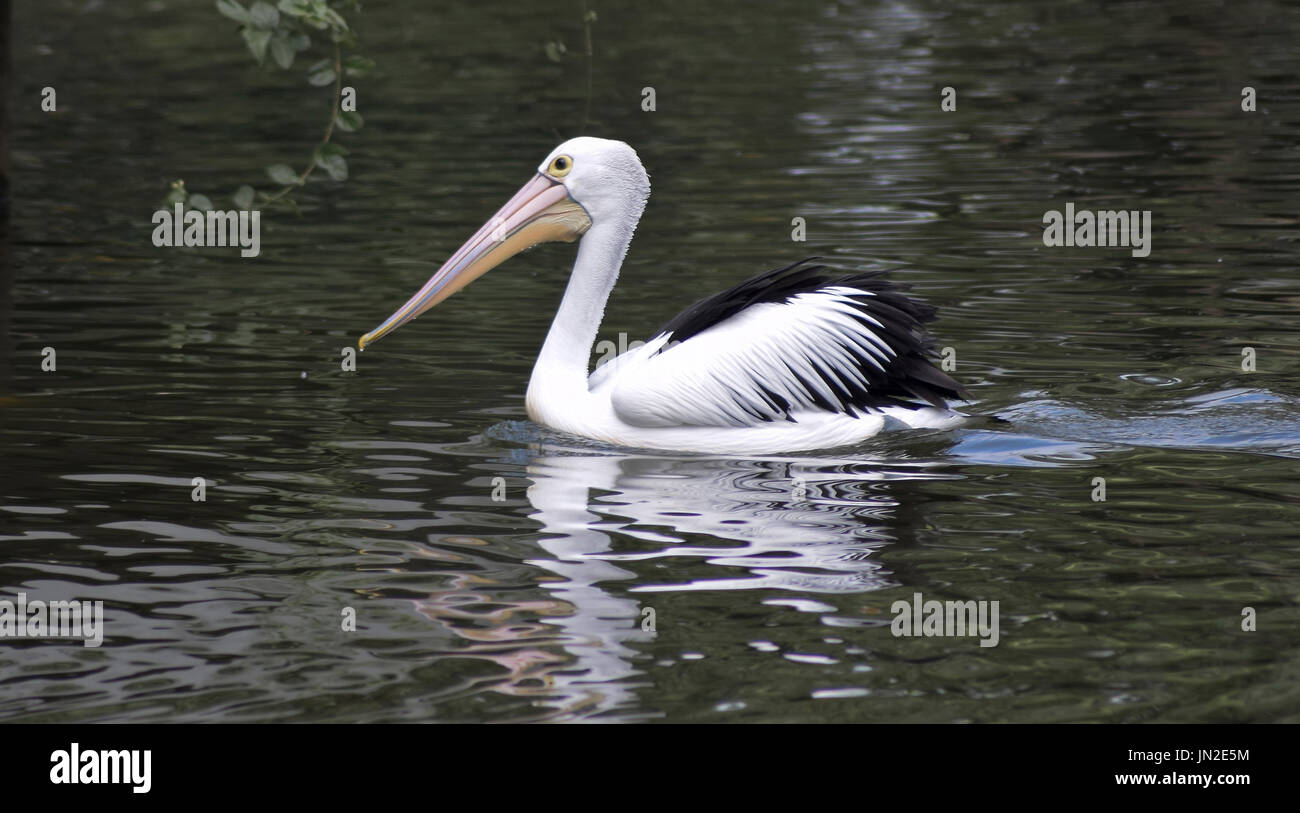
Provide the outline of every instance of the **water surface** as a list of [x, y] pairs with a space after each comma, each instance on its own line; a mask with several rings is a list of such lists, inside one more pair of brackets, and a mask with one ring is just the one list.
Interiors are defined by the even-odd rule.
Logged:
[[[309, 187], [301, 211], [265, 215], [262, 254], [153, 248], [149, 218], [170, 179], [217, 197], [310, 149], [321, 101], [294, 76], [255, 69], [231, 27], [204, 2], [89, 3], [60, 0], [15, 15], [14, 191], [0, 308], [0, 593], [105, 601], [107, 638], [100, 649], [47, 640], [0, 645], [0, 719], [11, 721], [1296, 721], [1300, 700], [1300, 345], [1297, 264], [1300, 115], [1297, 9], [1276, 3], [598, 3], [591, 123], [583, 127], [586, 87], [577, 4], [367, 4], [356, 25], [380, 71], [356, 83], [366, 129], [345, 137], [353, 178]], [[585, 444], [529, 424], [522, 401], [529, 373], [567, 279], [573, 247], [553, 244], [522, 255], [341, 370], [339, 353], [401, 304], [563, 138], [585, 133], [625, 139], [639, 150], [655, 189], [599, 336], [616, 344], [645, 337], [685, 305], [757, 272], [815, 254], [844, 269], [886, 268], [942, 311], [935, 332], [987, 420], [950, 432], [896, 433], [828, 454], [749, 458], [636, 453]], [[1156, 229], [1150, 258], [1115, 249], [1044, 248], [1040, 220], [1069, 200], [1081, 207], [1151, 209]], [[1001, 642], [891, 636], [891, 604], [920, 592], [928, 599], [1000, 601]], [[58, 88], [59, 112], [39, 112], [44, 86]], [[1258, 112], [1240, 112], [1242, 86], [1258, 88]], [[958, 112], [939, 111], [942, 87], [958, 89]], [[359, 631], [340, 631], [341, 608], [356, 609]], [[568, 43], [563, 63], [545, 58], [548, 40]], [[57, 348], [58, 371], [40, 371], [45, 346]], [[791, 241], [793, 217], [806, 218], [807, 242]], [[1258, 631], [1241, 631], [1242, 608], [1256, 610]], [[206, 502], [191, 500], [193, 477], [208, 481]], [[656, 88], [656, 111], [640, 109], [645, 86]], [[1256, 371], [1242, 370], [1242, 348], [1256, 350]]]

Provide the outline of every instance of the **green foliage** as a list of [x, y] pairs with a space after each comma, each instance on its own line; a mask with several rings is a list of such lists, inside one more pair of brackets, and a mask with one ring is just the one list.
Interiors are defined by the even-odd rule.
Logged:
[[271, 180], [280, 185], [296, 185], [299, 181], [299, 173], [295, 172], [290, 166], [282, 163], [278, 163], [267, 167], [266, 171]]
[[334, 69], [334, 62], [328, 58], [317, 62], [308, 68], [308, 74], [307, 79], [308, 83], [314, 86], [321, 86], [333, 83], [337, 77], [337, 73]]
[[163, 206], [167, 208], [171, 208], [177, 203], [185, 204], [188, 198], [188, 193], [185, 188], [183, 180], [178, 180], [171, 183], [167, 194], [164, 199]]
[[185, 211], [192, 209], [203, 211], [211, 211], [214, 207], [211, 200], [207, 196], [200, 193], [191, 193], [185, 188], [184, 180], [178, 180], [169, 184], [168, 191], [159, 207], [171, 210], [179, 202]]
[[273, 33], [268, 30], [250, 27], [245, 27], [241, 32], [245, 41], [253, 55], [260, 65], [263, 61]]
[[[355, 34], [338, 9], [360, 12], [359, 0], [255, 0], [247, 5], [237, 0], [215, 0], [216, 10], [223, 16], [239, 24], [239, 33], [258, 66], [268, 66], [268, 60], [281, 70], [291, 69], [299, 55], [309, 50], [320, 40], [330, 54], [307, 67], [306, 82], [313, 87], [331, 87], [331, 114], [320, 141], [312, 150], [310, 162], [299, 172], [283, 162], [267, 166], [266, 172], [271, 181], [282, 188], [274, 192], [259, 192], [249, 185], [241, 185], [231, 197], [237, 209], [251, 209], [257, 202], [264, 206], [282, 202], [297, 207], [290, 195], [293, 190], [304, 185], [316, 169], [322, 170], [332, 181], [344, 181], [348, 178], [347, 150], [331, 141], [335, 132], [355, 132], [365, 123], [359, 113], [340, 110], [342, 78], [368, 75], [375, 67], [374, 61], [356, 54], [343, 55], [343, 49], [356, 47]], [[205, 195], [186, 192], [183, 180], [170, 184], [166, 206], [179, 202], [193, 208], [208, 210], [212, 208], [212, 201]]]
[[314, 157], [315, 165], [326, 171], [330, 178], [336, 181], [342, 181], [347, 179], [348, 173], [347, 164], [343, 157], [346, 151], [341, 145], [327, 143], [320, 146], [316, 151]]
[[340, 111], [336, 116], [335, 125], [341, 130], [345, 132], [352, 132], [362, 128], [364, 121], [362, 117], [359, 113], [352, 111]]
[[255, 196], [255, 190], [249, 185], [240, 186], [231, 198], [237, 209], [244, 210], [248, 210], [252, 208]]
[[[330, 4], [329, 0], [281, 0], [276, 6], [266, 0], [256, 0], [247, 8], [237, 0], [216, 0], [216, 7], [219, 13], [241, 25], [241, 33], [258, 63], [263, 64], [269, 46], [279, 66], [288, 69], [292, 64], [294, 54], [307, 49], [311, 42], [310, 33], [326, 33], [331, 42], [349, 47], [355, 46], [355, 38], [347, 22]], [[349, 0], [345, 3], [353, 10], [360, 11], [359, 3]]]
[[375, 65], [374, 61], [358, 55], [350, 55], [343, 60], [343, 64], [346, 76], [359, 77], [367, 75], [374, 69]]
[[216, 0], [216, 6], [218, 11], [225, 16], [247, 26], [252, 24], [252, 18], [248, 11], [239, 3], [234, 0]]
[[563, 60], [563, 55], [567, 52], [567, 48], [562, 41], [555, 40], [544, 43], [544, 51], [547, 57], [550, 61], [558, 63]]

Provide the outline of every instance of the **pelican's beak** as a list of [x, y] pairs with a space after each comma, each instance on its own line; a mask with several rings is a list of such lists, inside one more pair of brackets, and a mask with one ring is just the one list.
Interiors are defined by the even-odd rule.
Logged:
[[519, 190], [498, 212], [452, 255], [413, 297], [378, 327], [360, 338], [359, 347], [363, 350], [370, 344], [433, 307], [515, 254], [542, 242], [557, 241], [572, 242], [592, 225], [585, 210], [569, 196], [566, 186], [540, 173]]

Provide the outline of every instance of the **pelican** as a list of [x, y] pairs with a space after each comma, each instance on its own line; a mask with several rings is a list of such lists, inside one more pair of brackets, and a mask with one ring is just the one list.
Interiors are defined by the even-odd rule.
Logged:
[[589, 371], [591, 353], [603, 313], [650, 192], [649, 178], [634, 149], [620, 141], [581, 136], [564, 142], [547, 156], [533, 177], [398, 310], [358, 342], [362, 349], [422, 314], [512, 256], [541, 242], [581, 240], [569, 282], [532, 372], [525, 402], [531, 420], [565, 433], [626, 447], [688, 452], [766, 454], [826, 449], [856, 444], [888, 427], [947, 428], [966, 417], [948, 407], [947, 400], [965, 398], [960, 385], [931, 364], [932, 345], [922, 325], [934, 319], [935, 308], [908, 298], [876, 272], [838, 274], [807, 259], [766, 272], [688, 307], [646, 342]]

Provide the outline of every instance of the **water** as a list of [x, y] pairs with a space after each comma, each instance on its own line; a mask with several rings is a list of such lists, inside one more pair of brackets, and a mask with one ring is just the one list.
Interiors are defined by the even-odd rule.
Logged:
[[[105, 601], [107, 638], [100, 649], [53, 641], [10, 641], [0, 648], [0, 719], [11, 721], [1300, 721], [1300, 422], [1296, 191], [1300, 184], [1299, 11], [1279, 4], [877, 3], [598, 3], [591, 126], [581, 127], [586, 94], [578, 4], [367, 6], [356, 25], [380, 72], [356, 83], [366, 129], [345, 137], [353, 178], [304, 192], [301, 215], [267, 214], [261, 258], [240, 261], [235, 251], [154, 249], [149, 217], [170, 179], [217, 197], [311, 148], [322, 92], [252, 67], [234, 31], [203, 2], [106, 3], [58, 1], [16, 12], [13, 209], [0, 291], [0, 585], [7, 596]], [[556, 142], [584, 131], [636, 145], [655, 191], [601, 329], [601, 340], [642, 339], [679, 309], [754, 272], [817, 253], [843, 268], [887, 268], [942, 311], [934, 331], [988, 420], [954, 431], [893, 434], [830, 455], [745, 458], [627, 453], [554, 435], [527, 422], [522, 394], [572, 261], [572, 246], [547, 246], [517, 258], [361, 357], [355, 374], [340, 370], [340, 351], [387, 316], [515, 189]], [[1155, 231], [1149, 259], [1118, 249], [1046, 249], [1039, 238], [1044, 211], [1077, 207], [1152, 209]], [[1000, 601], [1001, 641], [891, 636], [892, 602], [925, 599]], [[39, 112], [40, 88], [57, 87], [59, 112]], [[1239, 111], [1245, 84], [1258, 88], [1259, 112]], [[939, 111], [941, 87], [958, 89], [958, 112]], [[545, 41], [568, 44], [564, 63], [547, 61]], [[808, 242], [791, 242], [791, 218], [806, 218]], [[358, 632], [340, 631], [343, 607], [357, 611]], [[45, 346], [57, 348], [57, 372], [40, 371]], [[644, 86], [656, 88], [656, 111], [640, 110]], [[206, 502], [191, 500], [193, 477], [207, 480]], [[1257, 631], [1241, 631], [1243, 607], [1257, 613]], [[1257, 371], [1242, 370], [1242, 348], [1256, 350]]]

